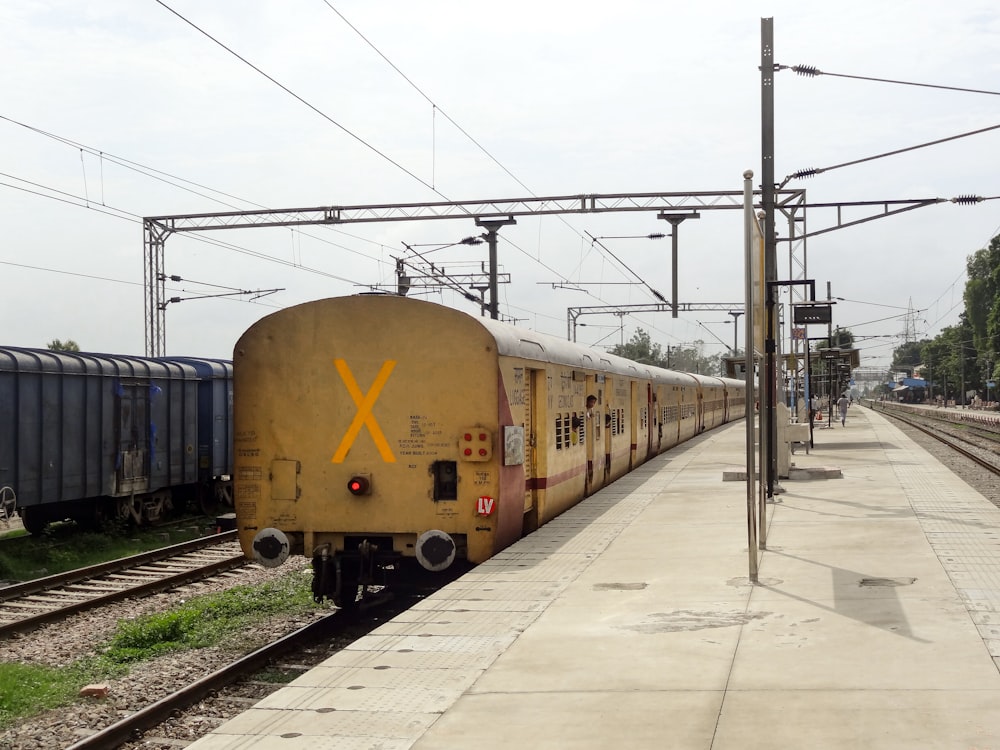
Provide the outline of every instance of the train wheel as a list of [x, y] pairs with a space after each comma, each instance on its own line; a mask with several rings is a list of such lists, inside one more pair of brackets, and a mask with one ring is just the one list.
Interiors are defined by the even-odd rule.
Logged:
[[24, 529], [33, 536], [41, 535], [44, 531], [48, 524], [48, 520], [44, 512], [35, 507], [20, 507], [19, 512]]
[[234, 508], [232, 480], [226, 481], [219, 480], [215, 484], [215, 495], [217, 503], [229, 508]]
[[0, 519], [6, 528], [9, 528], [9, 520], [16, 512], [16, 492], [9, 486], [3, 486], [0, 490]]

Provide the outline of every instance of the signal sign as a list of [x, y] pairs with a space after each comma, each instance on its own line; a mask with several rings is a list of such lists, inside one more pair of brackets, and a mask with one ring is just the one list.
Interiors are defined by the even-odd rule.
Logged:
[[793, 306], [793, 324], [800, 325], [814, 323], [830, 323], [832, 320], [832, 306], [829, 304], [798, 304]]

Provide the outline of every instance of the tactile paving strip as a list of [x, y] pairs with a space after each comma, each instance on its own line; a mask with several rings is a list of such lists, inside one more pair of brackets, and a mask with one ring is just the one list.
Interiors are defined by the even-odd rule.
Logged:
[[[894, 446], [886, 449], [886, 455], [928, 540], [974, 621], [995, 664], [1000, 670], [1000, 510], [970, 487], [958, 482], [926, 452], [916, 446], [911, 450], [899, 447], [901, 441], [882, 439], [883, 444]], [[896, 428], [872, 422], [877, 432]]]
[[605, 490], [600, 491], [407, 611], [330, 657], [318, 667], [218, 729], [212, 735], [224, 743], [245, 728], [255, 734], [282, 737], [282, 748], [409, 748], [444, 711], [462, 695], [518, 636], [574, 581], [649, 504], [662, 497], [667, 486], [694, 455], [712, 444], [694, 441], [684, 448], [686, 460], [676, 460], [664, 472], [665, 460], [655, 459]]

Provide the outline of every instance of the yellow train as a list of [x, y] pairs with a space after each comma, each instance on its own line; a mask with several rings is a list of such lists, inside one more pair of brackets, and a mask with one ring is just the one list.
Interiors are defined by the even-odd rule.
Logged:
[[239, 534], [244, 553], [269, 566], [280, 565], [291, 553], [313, 557], [313, 596], [351, 606], [381, 570], [416, 560], [427, 570], [442, 571], [458, 559], [478, 564], [655, 455], [705, 430], [744, 416], [746, 401], [744, 381], [687, 374], [660, 369], [428, 302], [383, 294], [324, 299], [286, 309], [260, 320], [239, 339], [234, 350], [234, 496]]

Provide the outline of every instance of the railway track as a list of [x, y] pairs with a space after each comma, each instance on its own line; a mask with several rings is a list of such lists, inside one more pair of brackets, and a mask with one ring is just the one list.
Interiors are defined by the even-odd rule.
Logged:
[[68, 750], [106, 750], [116, 748], [171, 719], [208, 696], [216, 693], [237, 680], [244, 678], [263, 668], [280, 656], [305, 647], [336, 632], [337, 626], [345, 618], [335, 611], [203, 677], [199, 678], [138, 711], [72, 745]]
[[127, 599], [146, 596], [243, 566], [248, 563], [237, 543], [235, 530], [217, 534], [124, 558], [0, 588], [0, 638], [33, 629], [41, 625], [63, 619], [73, 614]]
[[[401, 596], [377, 596], [350, 613], [335, 610], [203, 676], [195, 675], [191, 682], [69, 746], [68, 750], [107, 750], [118, 748], [182, 746], [173, 735], [180, 726], [180, 735], [195, 740], [185, 726], [203, 724], [206, 714], [215, 717], [214, 725], [220, 724], [263, 699], [265, 695], [284, 687], [284, 683], [254, 682], [254, 677], [263, 670], [284, 662], [291, 662], [282, 669], [294, 672], [304, 672], [408, 608], [433, 589], [423, 589]], [[240, 686], [249, 682], [254, 684], [254, 698], [239, 698]]]
[[[949, 429], [954, 423], [928, 417], [922, 418], [910, 414], [892, 410], [878, 410], [882, 414], [903, 423], [945, 445], [995, 476], [1000, 477], [1000, 444], [997, 431], [973, 426], [972, 430], [981, 438], [993, 442], [992, 446], [984, 447], [982, 443], [969, 440], [956, 434]], [[976, 450], [965, 447], [970, 446]]]

